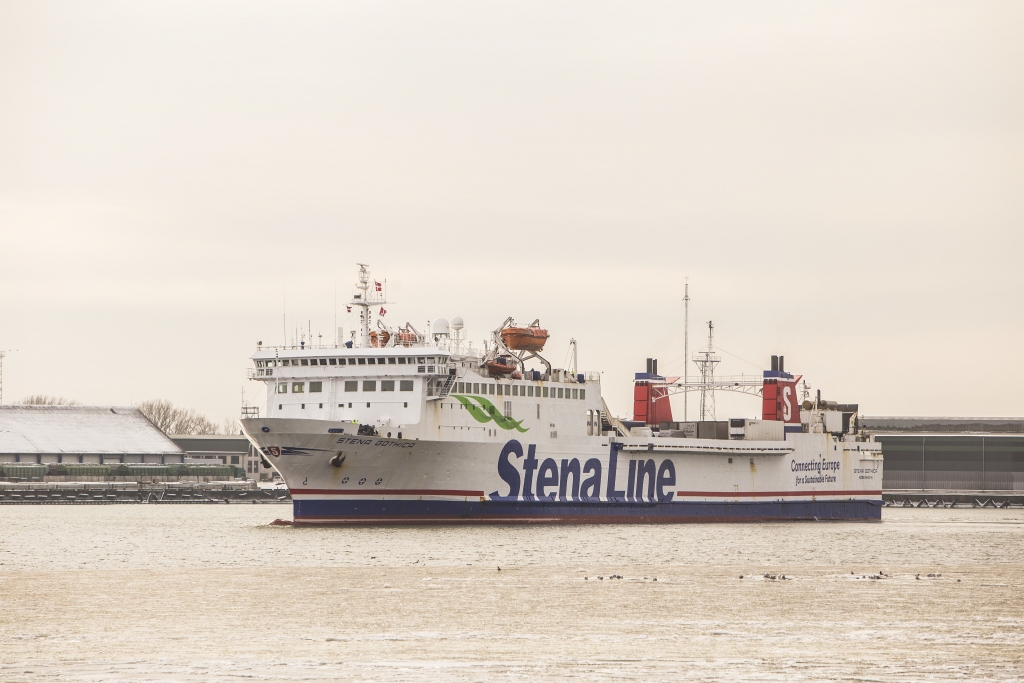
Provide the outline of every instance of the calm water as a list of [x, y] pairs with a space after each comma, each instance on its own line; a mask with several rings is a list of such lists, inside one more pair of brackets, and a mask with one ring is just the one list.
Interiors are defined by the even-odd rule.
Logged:
[[[795, 523], [744, 525], [362, 529], [301, 529], [267, 526], [275, 517], [290, 517], [289, 505], [186, 506], [111, 505], [107, 506], [0, 506], [0, 680], [259, 681], [263, 680], [452, 681], [503, 680], [671, 681], [678, 680], [820, 681], [1019, 680], [1024, 677], [1024, 510], [885, 510], [883, 523]], [[860, 577], [880, 572], [893, 575], [878, 581]], [[787, 581], [764, 579], [764, 573], [787, 575]]]

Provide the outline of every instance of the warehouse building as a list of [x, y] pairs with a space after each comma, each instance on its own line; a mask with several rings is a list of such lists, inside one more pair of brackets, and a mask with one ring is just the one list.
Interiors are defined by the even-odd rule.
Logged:
[[186, 453], [146, 418], [136, 407], [94, 406], [2, 405], [0, 409], [0, 464], [153, 464], [160, 465], [184, 463]]
[[862, 417], [861, 423], [882, 445], [884, 459], [883, 486], [884, 491], [910, 491], [915, 490], [944, 491], [1003, 492], [1024, 491], [1024, 418]]

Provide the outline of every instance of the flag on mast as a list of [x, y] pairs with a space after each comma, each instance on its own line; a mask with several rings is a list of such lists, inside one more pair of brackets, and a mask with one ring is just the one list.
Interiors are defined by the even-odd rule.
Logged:
[[346, 305], [347, 312], [350, 313], [352, 312], [352, 308], [350, 305]]
[[375, 286], [375, 291], [380, 292], [382, 291], [382, 286], [381, 282], [377, 281], [374, 282]]
[[379, 315], [382, 316], [386, 315], [386, 310], [382, 307], [381, 306]]

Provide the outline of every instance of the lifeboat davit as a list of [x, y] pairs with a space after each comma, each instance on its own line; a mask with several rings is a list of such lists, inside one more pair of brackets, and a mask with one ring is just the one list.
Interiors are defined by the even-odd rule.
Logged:
[[503, 356], [499, 356], [486, 364], [486, 368], [489, 373], [494, 376], [503, 376], [511, 374], [516, 371], [517, 366], [512, 359]]
[[549, 335], [547, 330], [540, 328], [539, 324], [535, 323], [527, 327], [507, 327], [501, 330], [501, 336], [503, 341], [510, 350], [525, 351], [537, 352], [543, 349]]

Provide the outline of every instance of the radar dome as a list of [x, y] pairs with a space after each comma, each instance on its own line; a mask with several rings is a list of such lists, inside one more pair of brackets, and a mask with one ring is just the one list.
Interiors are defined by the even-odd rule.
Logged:
[[446, 335], [449, 334], [449, 322], [444, 318], [437, 318], [433, 323], [432, 328], [433, 334], [442, 334]]
[[457, 316], [452, 319], [451, 324], [452, 329], [457, 330], [462, 330], [464, 326], [464, 320], [459, 316]]

